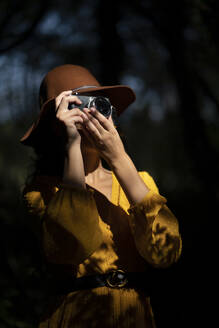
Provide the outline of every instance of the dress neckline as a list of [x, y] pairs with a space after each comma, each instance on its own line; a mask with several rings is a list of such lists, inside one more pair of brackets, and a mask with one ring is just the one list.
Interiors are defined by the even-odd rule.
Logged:
[[[119, 204], [120, 186], [118, 181], [116, 177], [113, 172], [113, 171], [106, 170], [107, 172], [107, 173], [111, 174], [112, 178], [112, 182], [111, 193], [110, 202], [114, 204], [114, 205], [118, 205]], [[62, 181], [60, 177], [52, 176], [40, 175], [42, 176], [37, 176], [35, 181], [39, 181], [37, 180], [39, 179], [41, 183], [51, 184], [51, 182], [59, 188], [62, 183]], [[93, 187], [87, 184], [85, 185], [89, 188], [88, 189], [96, 190]]]
[[[108, 171], [107, 173], [111, 174], [112, 179], [112, 183], [111, 192], [110, 202], [116, 205], [118, 204], [119, 191], [119, 187], [120, 187], [117, 179], [116, 178], [116, 177], [113, 172], [113, 171], [106, 170]], [[88, 184], [86, 184], [87, 187], [92, 190], [96, 190], [96, 189]]]

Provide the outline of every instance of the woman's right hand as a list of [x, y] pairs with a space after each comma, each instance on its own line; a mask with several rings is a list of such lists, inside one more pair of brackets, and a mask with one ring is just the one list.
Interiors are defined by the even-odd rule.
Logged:
[[71, 90], [67, 91], [65, 91], [61, 93], [55, 98], [56, 116], [58, 120], [65, 128], [67, 140], [68, 145], [69, 144], [76, 143], [81, 141], [81, 137], [76, 126], [76, 123], [83, 123], [84, 119], [86, 119], [86, 114], [83, 113], [79, 108], [75, 108], [71, 110], [68, 109], [69, 102], [70, 103], [81, 104], [81, 101], [77, 96], [73, 95]]

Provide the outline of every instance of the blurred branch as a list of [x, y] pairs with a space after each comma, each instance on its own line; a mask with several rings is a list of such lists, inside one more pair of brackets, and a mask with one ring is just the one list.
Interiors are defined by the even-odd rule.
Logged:
[[12, 17], [16, 14], [19, 9], [20, 5], [17, 1], [17, 3], [13, 2], [12, 4], [13, 5], [11, 9], [10, 5], [6, 11], [5, 17], [3, 19], [1, 23], [0, 21], [0, 33], [2, 33], [9, 23]]
[[97, 19], [98, 33], [100, 37], [99, 46], [100, 70], [100, 79], [103, 84], [115, 84], [119, 83], [119, 79], [120, 73], [123, 67], [124, 51], [124, 47], [121, 39], [118, 33], [117, 24], [120, 19], [119, 4], [119, 0], [113, 0], [110, 2], [105, 2], [100, 0], [96, 11], [97, 15]]
[[213, 102], [219, 111], [219, 101], [214, 93], [210, 87], [206, 80], [202, 75], [197, 72], [197, 78], [202, 89], [206, 96], [208, 96]]
[[[16, 47], [21, 44], [29, 38], [32, 34], [38, 25], [41, 21], [47, 10], [49, 6], [49, 1], [41, 0], [41, 4], [39, 9], [32, 23], [28, 29], [22, 34], [21, 34], [17, 40], [15, 40], [9, 45], [5, 47], [0, 47], [0, 54], [2, 54]], [[9, 23], [13, 16], [17, 14], [18, 5], [13, 8], [13, 11], [9, 12], [0, 25], [1, 28], [0, 33], [4, 30], [6, 25], [9, 24]]]

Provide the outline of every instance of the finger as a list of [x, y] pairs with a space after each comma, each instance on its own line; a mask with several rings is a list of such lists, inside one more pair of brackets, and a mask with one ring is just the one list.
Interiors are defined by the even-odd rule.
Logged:
[[57, 111], [55, 112], [64, 112], [68, 111], [68, 106], [70, 102], [75, 103], [79, 105], [82, 103], [80, 99], [76, 96], [72, 95], [67, 95], [63, 96], [58, 107], [57, 106]]
[[[82, 111], [78, 108], [73, 108], [75, 109], [64, 111], [66, 112], [62, 113], [63, 114], [59, 116], [61, 116], [65, 118], [77, 116], [80, 116], [84, 118], [84, 119], [88, 119], [87, 115]], [[57, 115], [58, 117], [59, 115], [59, 114]]]
[[56, 116], [59, 120], [63, 120], [64, 121], [69, 118], [76, 115], [80, 115], [79, 113], [79, 109], [76, 108], [74, 111], [64, 110], [63, 109], [61, 106], [61, 104], [57, 110], [56, 115]]
[[95, 141], [96, 141], [92, 134], [90, 133], [86, 127], [87, 126], [82, 125], [81, 126], [83, 133], [93, 144], [95, 147]]
[[96, 140], [100, 140], [101, 138], [101, 137], [100, 133], [96, 127], [91, 121], [89, 118], [89, 116], [84, 122], [85, 125], [87, 130], [88, 130]]
[[73, 125], [76, 123], [81, 123], [82, 125], [83, 121], [83, 118], [80, 116], [76, 116], [72, 117], [68, 122], [68, 125], [72, 124]]
[[72, 118], [72, 122], [73, 124], [78, 123], [83, 123], [83, 118], [80, 116], [75, 116]]
[[73, 103], [78, 104], [78, 105], [82, 104], [82, 102], [77, 96], [73, 95], [66, 95], [68, 96], [64, 96], [61, 101], [60, 106], [64, 106], [65, 109], [68, 110], [68, 106], [70, 102]]
[[93, 107], [89, 110], [91, 110], [91, 114], [99, 121], [101, 126], [103, 126], [106, 130], [110, 131], [111, 130], [113, 126], [111, 122], [94, 107]]
[[65, 96], [66, 95], [67, 96], [72, 94], [72, 91], [70, 90], [66, 91], [64, 91], [59, 94], [56, 98], [55, 100], [56, 102], [56, 108], [58, 108], [58, 105], [59, 107], [61, 101], [64, 95]]
[[70, 120], [71, 122], [73, 118], [74, 120], [74, 117], [81, 117], [82, 122], [83, 122], [87, 119], [88, 119], [85, 113], [83, 113], [80, 109], [76, 108], [74, 110], [70, 111], [69, 110], [65, 112], [59, 112], [56, 114], [56, 118], [60, 121], [67, 125], [68, 125]]
[[90, 114], [90, 110], [89, 110], [86, 108], [84, 108], [84, 114], [85, 112], [87, 116], [89, 121], [92, 122], [95, 127], [96, 127], [100, 134], [104, 132], [105, 130], [98, 120], [92, 115]]

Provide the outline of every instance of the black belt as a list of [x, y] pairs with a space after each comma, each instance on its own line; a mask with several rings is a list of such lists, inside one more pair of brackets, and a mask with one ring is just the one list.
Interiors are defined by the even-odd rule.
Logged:
[[69, 293], [74, 291], [97, 288], [105, 286], [111, 288], [138, 288], [142, 289], [148, 293], [150, 292], [152, 282], [150, 275], [146, 272], [125, 272], [121, 270], [113, 270], [109, 272], [104, 274], [89, 275], [78, 278], [72, 278], [68, 279], [56, 280], [52, 285], [52, 289], [53, 293], [60, 295]]

